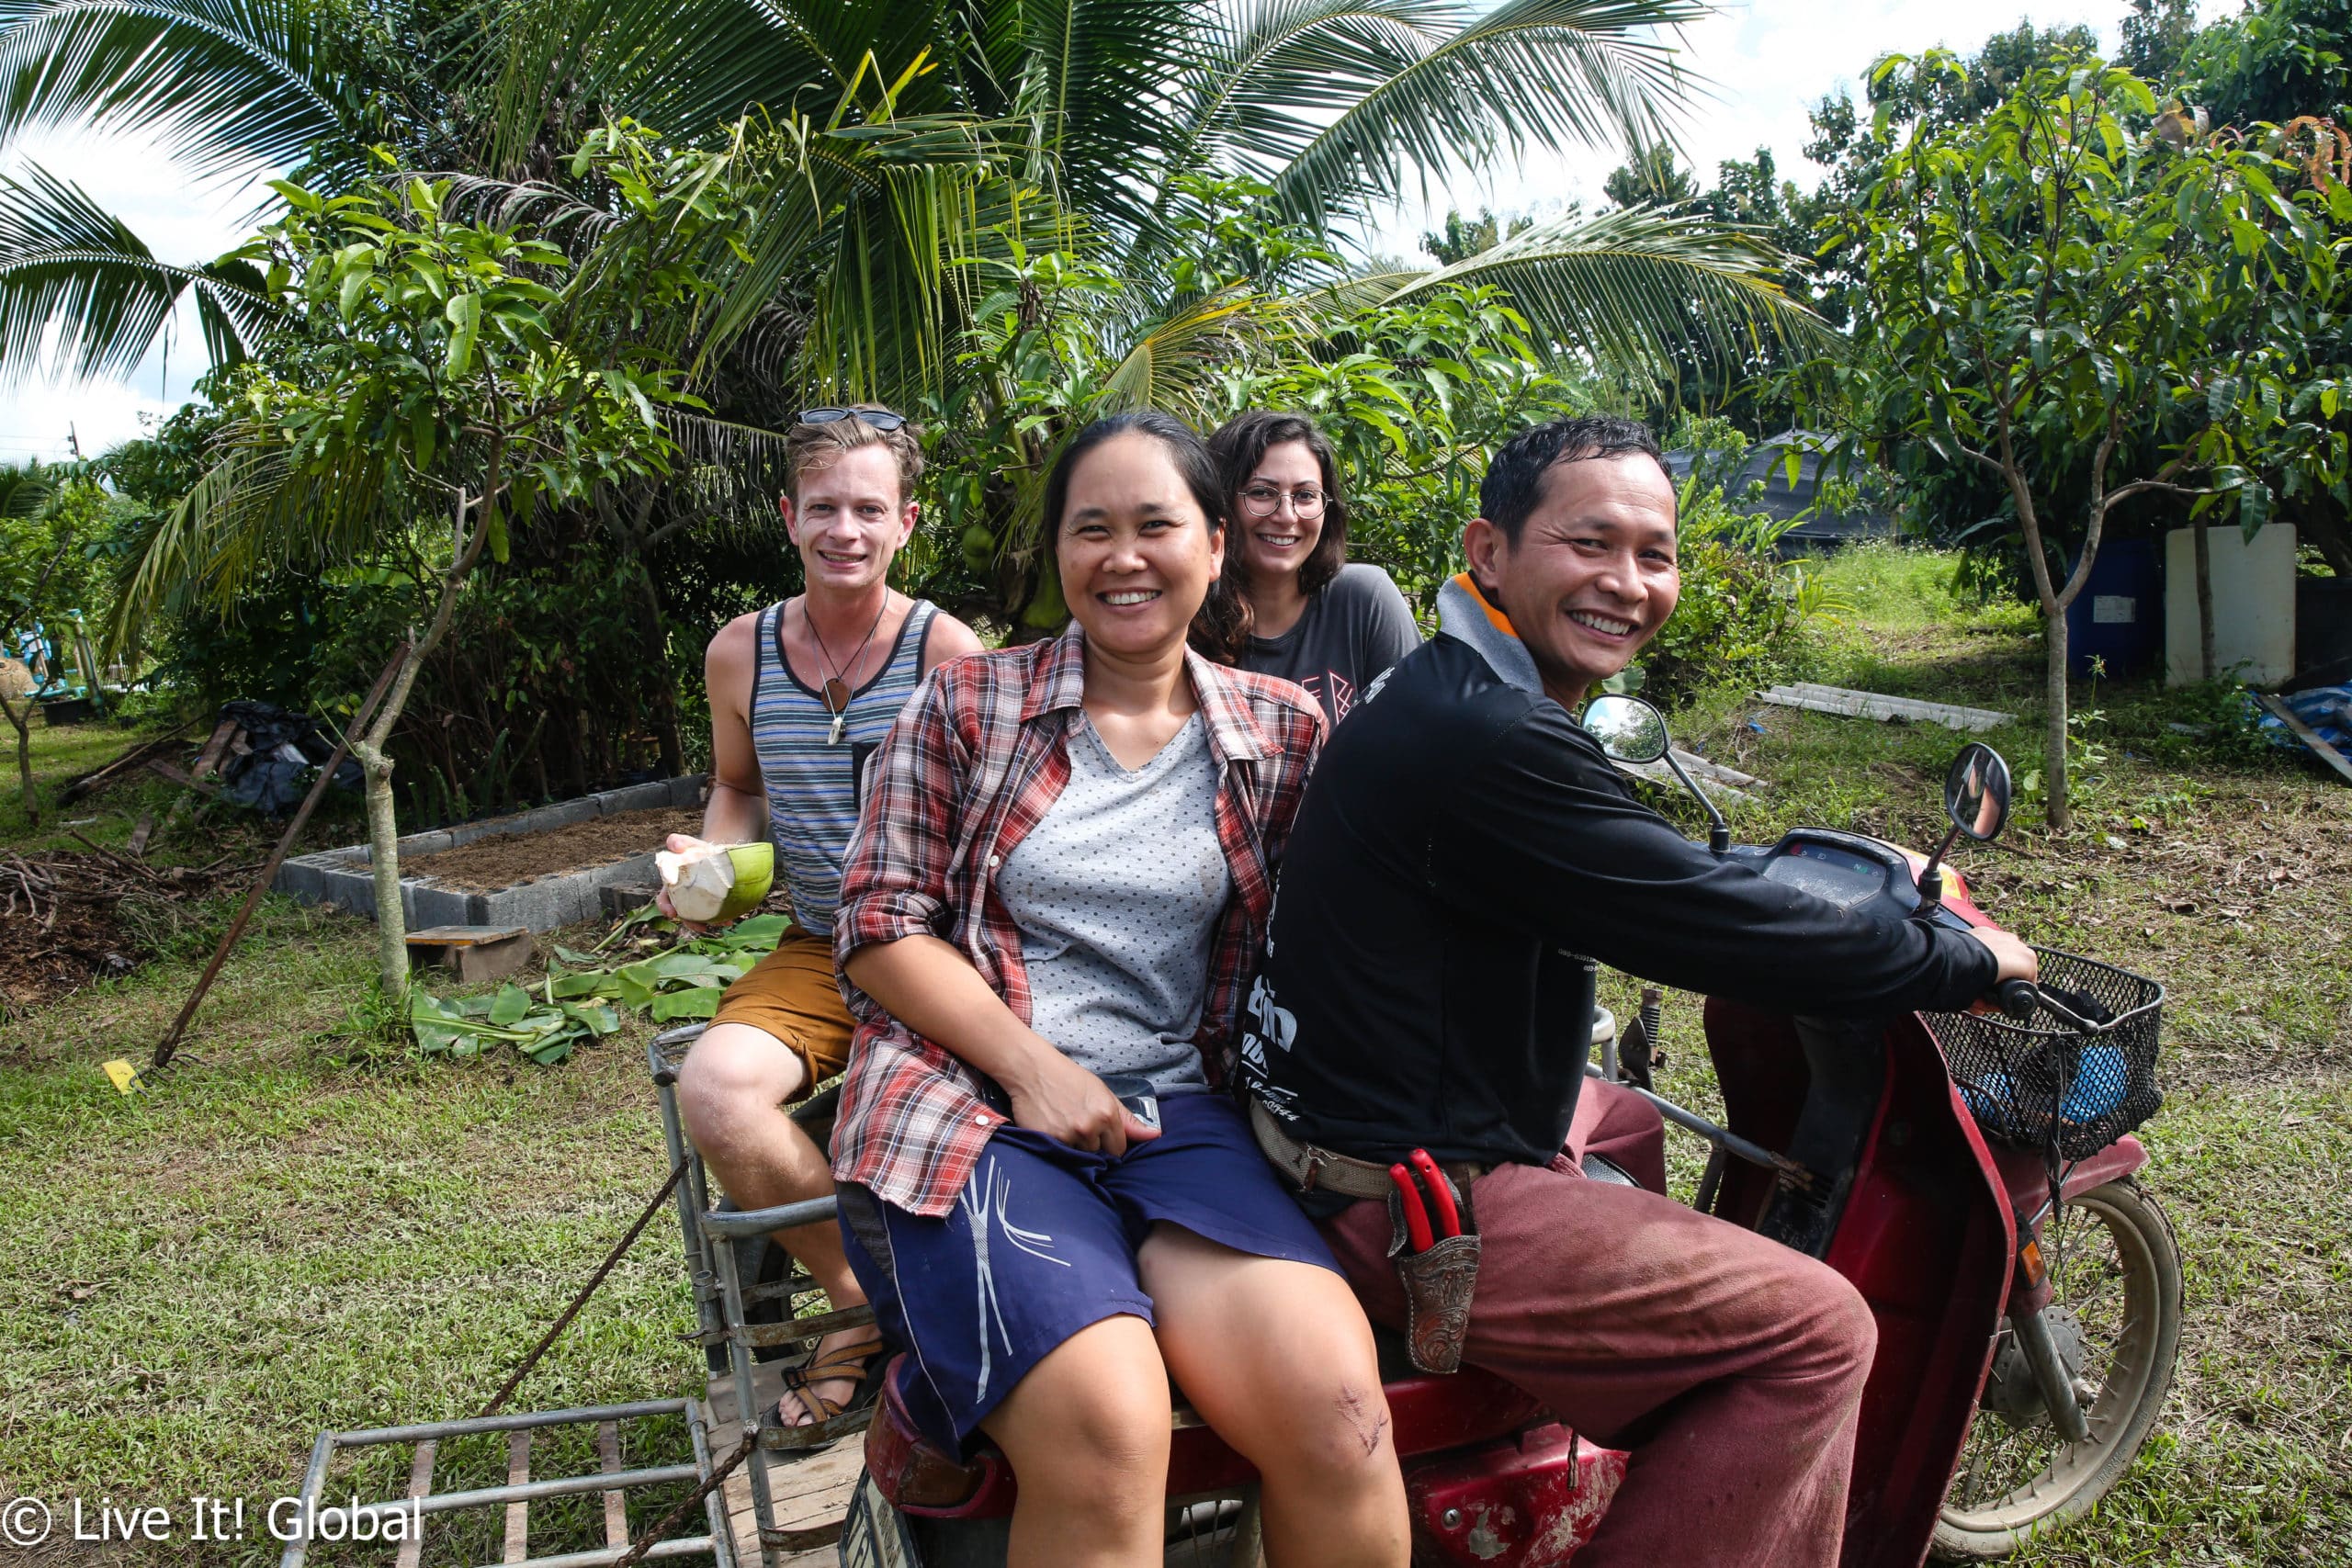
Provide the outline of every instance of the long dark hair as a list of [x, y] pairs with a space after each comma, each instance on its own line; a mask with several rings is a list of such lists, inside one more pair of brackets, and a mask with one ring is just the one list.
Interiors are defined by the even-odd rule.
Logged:
[[[1311, 595], [1332, 582], [1346, 561], [1348, 512], [1343, 479], [1333, 447], [1314, 422], [1300, 413], [1252, 409], [1230, 419], [1208, 439], [1207, 446], [1219, 463], [1227, 513], [1238, 526], [1247, 526], [1239, 494], [1271, 448], [1293, 442], [1306, 446], [1317, 460], [1327, 501], [1317, 544], [1298, 570], [1300, 592]], [[1240, 549], [1228, 547], [1226, 581], [1246, 597], [1247, 572]]]
[[1057, 549], [1072, 472], [1083, 456], [1114, 437], [1130, 433], [1148, 435], [1160, 443], [1213, 532], [1228, 532], [1226, 571], [1211, 582], [1206, 597], [1188, 629], [1188, 642], [1204, 656], [1227, 664], [1236, 663], [1249, 638], [1250, 616], [1248, 600], [1231, 588], [1228, 514], [1218, 464], [1195, 431], [1182, 421], [1157, 410], [1136, 410], [1099, 420], [1083, 428], [1067, 443], [1050, 468], [1043, 496], [1044, 523], [1053, 548]]

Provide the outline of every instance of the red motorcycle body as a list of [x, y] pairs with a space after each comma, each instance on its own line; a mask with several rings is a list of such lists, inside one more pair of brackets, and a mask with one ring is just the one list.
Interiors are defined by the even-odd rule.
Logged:
[[[1853, 1027], [1801, 1022], [1785, 1014], [1711, 998], [1704, 1027], [1732, 1132], [1827, 1177], [1826, 1190], [1808, 1196], [1763, 1168], [1728, 1160], [1710, 1212], [1820, 1258], [1855, 1284], [1877, 1318], [1878, 1351], [1862, 1402], [1842, 1561], [1845, 1568], [1912, 1568], [1923, 1561], [1989, 1369], [2012, 1287], [2026, 1288], [2018, 1265], [2018, 1216], [2037, 1214], [2050, 1191], [2040, 1155], [1989, 1147], [1953, 1082], [1936, 1041], [1917, 1014]], [[1448, 1377], [1408, 1373], [1385, 1383], [1412, 1515], [1416, 1561], [1477, 1568], [1554, 1568], [1589, 1541], [1626, 1472], [1628, 1456], [1566, 1430], [1521, 1390], [1473, 1367]], [[885, 1495], [904, 1513], [937, 1519], [986, 1520], [1009, 1516], [1016, 1483], [993, 1452], [964, 1464], [922, 1442], [896, 1400], [887, 1395], [866, 1436], [865, 1463]], [[1254, 1480], [1254, 1470], [1208, 1428], [1181, 1422], [1171, 1439], [1169, 1496], [1215, 1495]], [[2137, 1139], [2127, 1137], [2067, 1173], [2069, 1194], [2131, 1174], [2147, 1158]], [[1989, 924], [1954, 873], [1945, 905], [1970, 924]]]

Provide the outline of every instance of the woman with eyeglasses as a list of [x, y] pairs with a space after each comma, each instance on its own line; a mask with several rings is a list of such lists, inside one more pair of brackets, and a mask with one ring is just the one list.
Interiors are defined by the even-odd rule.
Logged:
[[1187, 647], [1204, 609], [1215, 610], [1227, 537], [1218, 468], [1196, 434], [1169, 415], [1144, 411], [1097, 422], [1072, 438], [1046, 478], [1043, 519], [1074, 622], [1058, 639], [965, 658], [934, 671], [883, 743], [845, 872], [835, 943], [856, 1029], [832, 1146], [844, 1250], [901, 1362], [885, 1397], [934, 1443], [954, 1453], [986, 1437], [1007, 1455], [1019, 1483], [1006, 1560], [1016, 1568], [1160, 1563], [1174, 1376], [1195, 1412], [1261, 1472], [1265, 1554], [1272, 1568], [1405, 1568], [1406, 1503], [1369, 1326], [1313, 1225], [1278, 1183], [1230, 1094], [1243, 992], [1272, 908], [1273, 880], [1325, 723], [1295, 686], [1216, 664]]
[[1248, 633], [1226, 651], [1240, 668], [1296, 682], [1313, 694], [1335, 726], [1366, 687], [1422, 641], [1412, 612], [1397, 587], [1378, 566], [1346, 562], [1347, 506], [1333, 447], [1313, 422], [1296, 413], [1260, 410], [1240, 414], [1222, 426], [1208, 442], [1220, 465], [1233, 535], [1225, 570], [1227, 584], [1250, 606]]

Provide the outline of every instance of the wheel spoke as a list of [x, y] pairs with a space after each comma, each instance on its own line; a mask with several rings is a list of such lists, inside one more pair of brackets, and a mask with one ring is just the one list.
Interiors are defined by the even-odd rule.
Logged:
[[[2138, 1440], [2153, 1380], [2159, 1398], [2169, 1370], [2155, 1365], [2165, 1315], [2153, 1241], [2136, 1217], [2137, 1195], [2108, 1202], [2103, 1189], [2061, 1209], [2045, 1232], [2044, 1249], [2053, 1258], [2049, 1307], [2063, 1345], [2075, 1342], [2077, 1381], [2092, 1390], [2083, 1402], [2091, 1437], [2081, 1444], [2063, 1441], [2048, 1416], [2022, 1425], [1992, 1410], [1979, 1409], [1943, 1510], [1944, 1528], [1985, 1543], [2081, 1509], [2118, 1444]], [[2011, 1351], [2005, 1380], [2031, 1376]], [[2009, 1348], [2007, 1333], [1996, 1344], [1996, 1355]]]

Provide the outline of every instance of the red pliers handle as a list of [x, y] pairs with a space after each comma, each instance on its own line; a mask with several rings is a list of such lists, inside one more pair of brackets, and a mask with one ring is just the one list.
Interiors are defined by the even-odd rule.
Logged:
[[1427, 1185], [1438, 1224], [1437, 1236], [1453, 1237], [1463, 1234], [1458, 1212], [1449, 1181], [1426, 1149], [1415, 1148], [1408, 1156], [1412, 1167]]
[[1426, 1251], [1434, 1241], [1430, 1219], [1419, 1190], [1406, 1165], [1395, 1162], [1389, 1168], [1391, 1179], [1398, 1191], [1408, 1244], [1414, 1252]]

